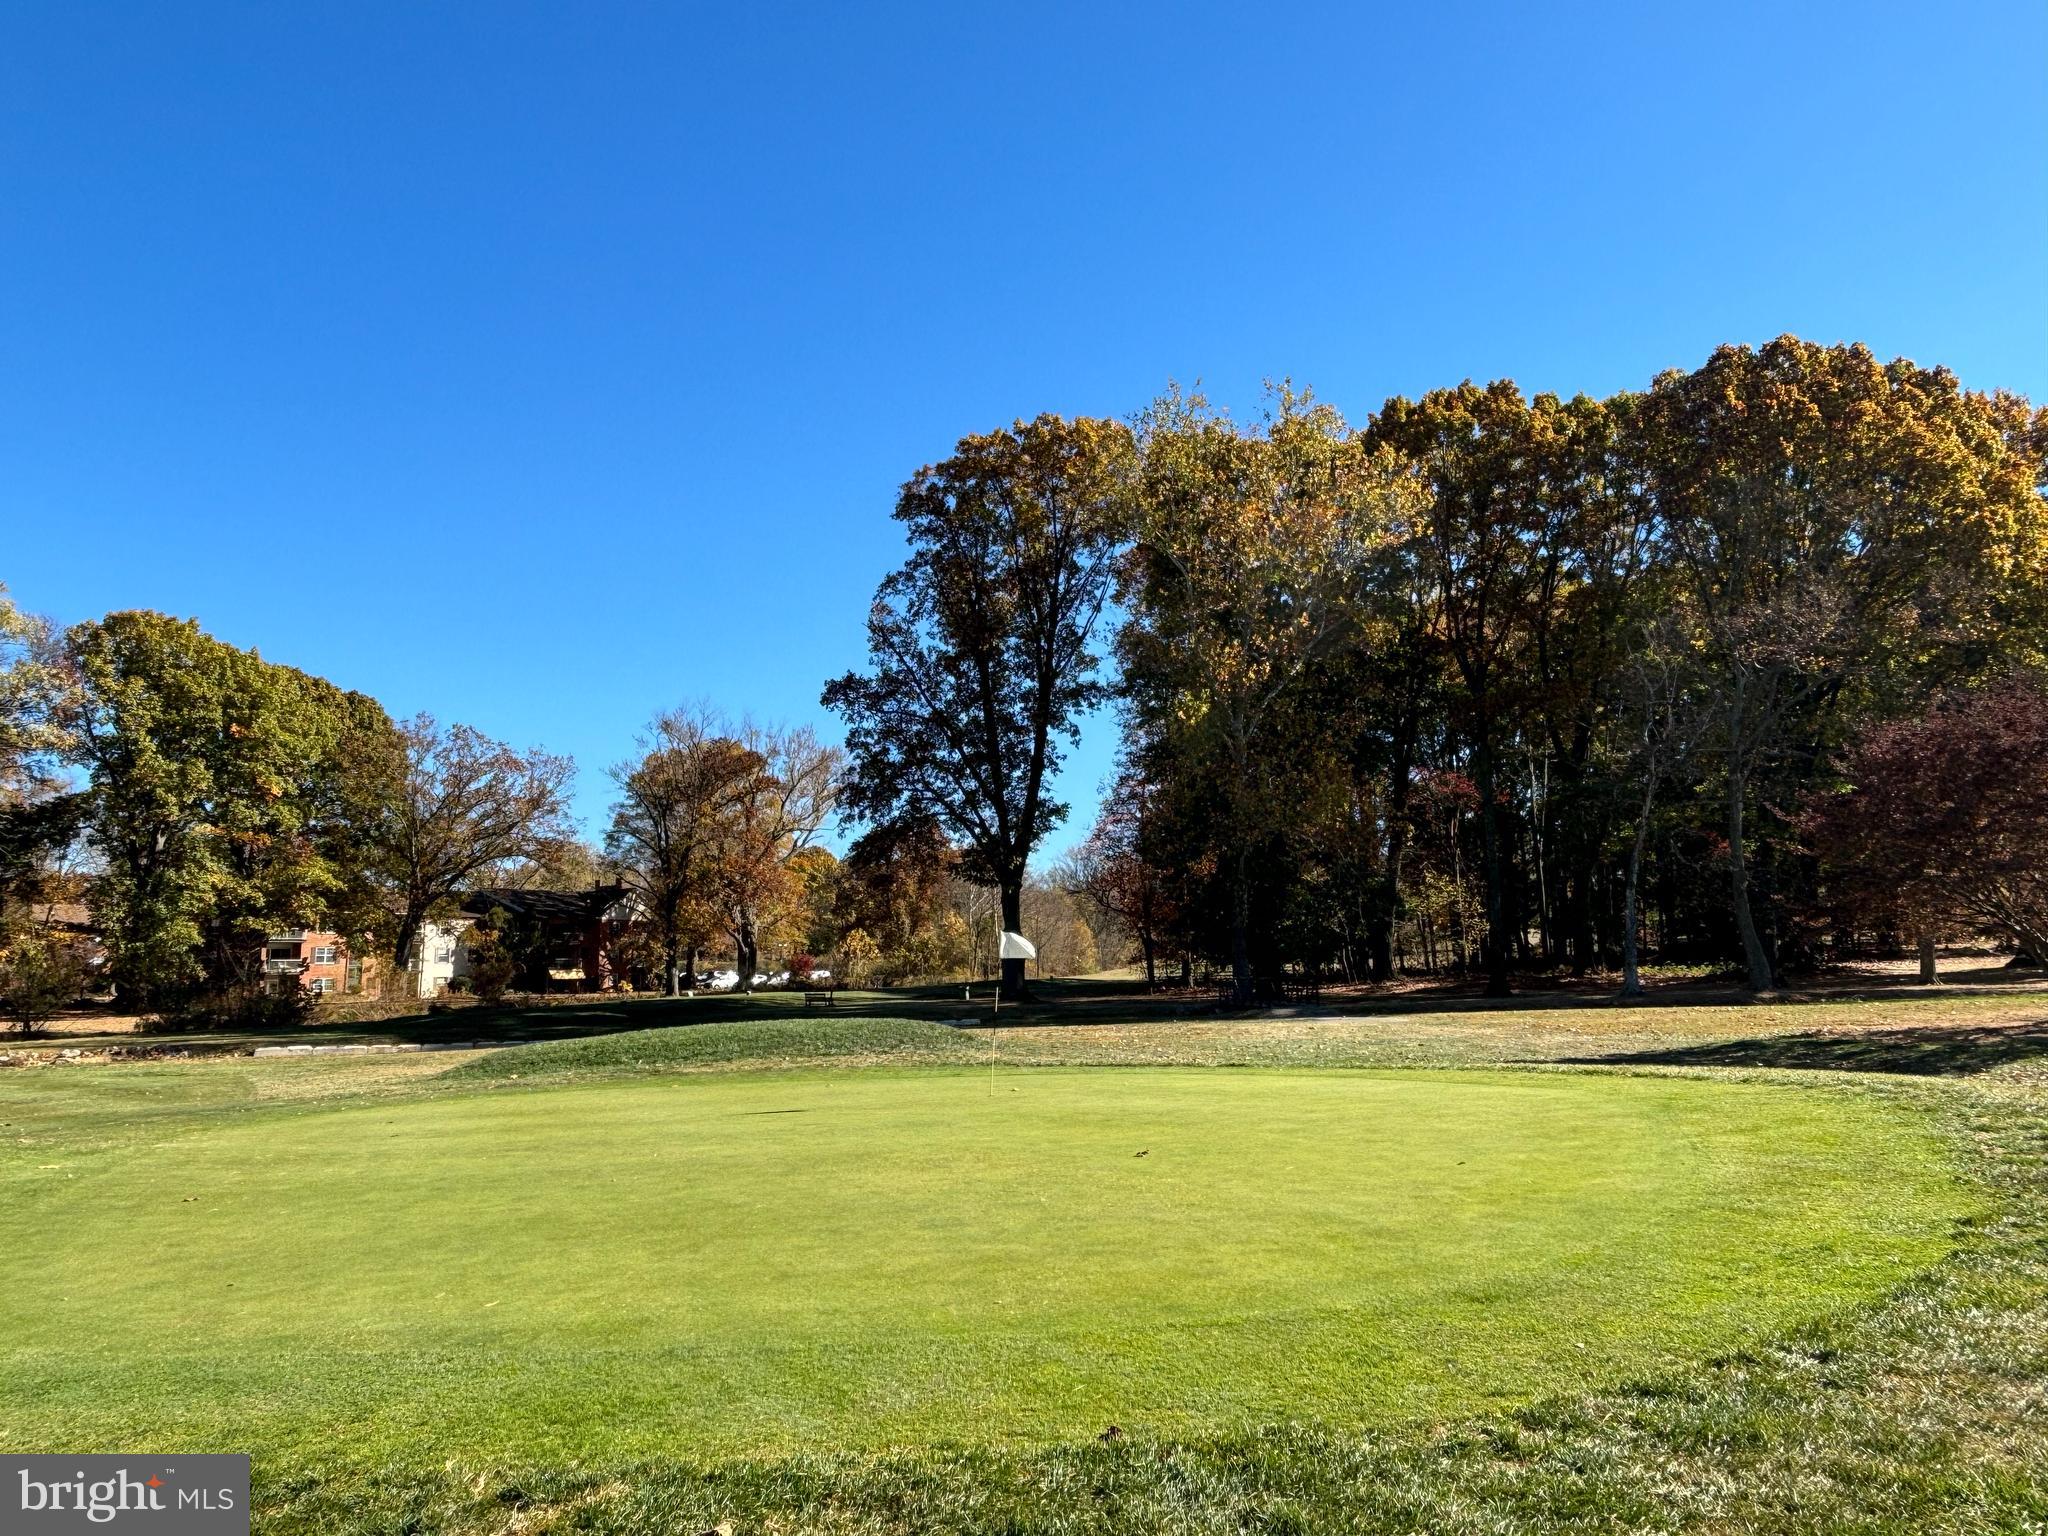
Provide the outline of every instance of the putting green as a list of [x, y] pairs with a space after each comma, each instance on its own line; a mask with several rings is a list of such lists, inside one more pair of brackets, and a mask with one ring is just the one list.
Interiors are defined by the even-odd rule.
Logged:
[[1658, 1368], [1874, 1294], [1938, 1255], [1965, 1201], [1918, 1119], [1873, 1097], [1704, 1081], [1572, 1074], [1142, 1069], [999, 1072], [946, 1070], [725, 1075], [471, 1092], [323, 1112], [247, 1111], [178, 1139], [11, 1170], [0, 1188], [0, 1418], [33, 1425], [43, 1446], [562, 1455], [1078, 1436], [1112, 1423], [1181, 1432], [1293, 1417], [1364, 1423], [1464, 1410]]

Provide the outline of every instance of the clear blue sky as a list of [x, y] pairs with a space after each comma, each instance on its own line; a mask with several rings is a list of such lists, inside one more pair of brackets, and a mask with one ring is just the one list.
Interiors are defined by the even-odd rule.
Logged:
[[[1246, 410], [1264, 378], [1291, 374], [1362, 420], [1388, 393], [1507, 375], [1529, 388], [1603, 393], [1700, 360], [1720, 340], [1853, 339], [2048, 400], [2048, 5], [1994, 4], [907, 6], [12, 4], [0, 13], [0, 576], [25, 605], [66, 621], [148, 605], [382, 699], [395, 715], [425, 709], [577, 756], [589, 828], [601, 827], [607, 766], [655, 708], [701, 697], [764, 717], [815, 718], [821, 681], [860, 659], [866, 602], [901, 550], [888, 514], [896, 485], [963, 434], [1041, 411], [1125, 414], [1178, 378]], [[1114, 747], [1104, 722], [1068, 774], [1079, 835]]]

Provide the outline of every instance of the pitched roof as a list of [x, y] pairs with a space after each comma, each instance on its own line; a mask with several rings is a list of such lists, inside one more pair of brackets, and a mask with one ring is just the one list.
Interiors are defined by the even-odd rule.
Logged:
[[468, 894], [462, 903], [464, 911], [480, 913], [499, 907], [517, 915], [564, 921], [587, 921], [600, 916], [624, 895], [624, 887], [613, 885], [574, 891], [497, 887], [483, 888]]

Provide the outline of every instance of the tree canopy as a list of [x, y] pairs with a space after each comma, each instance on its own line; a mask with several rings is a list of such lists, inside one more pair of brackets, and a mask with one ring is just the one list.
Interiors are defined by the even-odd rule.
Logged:
[[[1043, 417], [959, 442], [953, 457], [923, 469], [904, 487], [895, 510], [912, 547], [909, 561], [882, 582], [867, 624], [869, 668], [829, 682], [822, 701], [847, 723], [845, 808], [870, 825], [933, 820], [962, 848], [965, 873], [999, 891], [1005, 927], [1018, 926], [1028, 861], [1067, 811], [1048, 791], [1080, 717], [1104, 696], [1097, 672], [1097, 628], [1109, 593], [1118, 522], [1132, 463], [1132, 435], [1118, 423]], [[1023, 962], [1005, 964], [1005, 995], [1023, 990]]]

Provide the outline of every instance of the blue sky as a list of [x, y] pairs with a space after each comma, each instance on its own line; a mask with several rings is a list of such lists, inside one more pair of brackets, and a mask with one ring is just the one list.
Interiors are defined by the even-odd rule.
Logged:
[[[1604, 393], [1785, 330], [1951, 365], [1969, 385], [2048, 397], [2048, 15], [2044, 5], [1108, 6], [90, 5], [15, 0], [0, 12], [0, 576], [23, 604], [67, 622], [134, 605], [197, 617], [219, 636], [381, 697], [577, 756], [589, 828], [602, 826], [605, 777], [651, 711], [688, 699], [821, 724], [820, 683], [857, 660], [869, 594], [902, 551], [888, 513], [898, 484], [964, 434], [1037, 412], [1127, 414], [1177, 378], [1247, 412], [1266, 378], [1292, 375], [1361, 420], [1388, 394], [1505, 375], [1532, 389]], [[1115, 742], [1101, 722], [1067, 774], [1080, 835]]]

